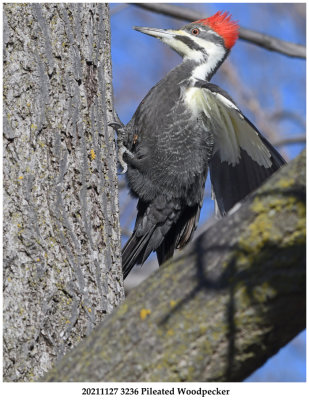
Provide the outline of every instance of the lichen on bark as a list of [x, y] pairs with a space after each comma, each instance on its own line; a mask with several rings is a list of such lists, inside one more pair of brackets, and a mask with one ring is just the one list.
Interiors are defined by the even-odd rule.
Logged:
[[305, 328], [306, 316], [305, 310], [306, 300], [305, 274], [306, 270], [305, 243], [305, 154], [303, 153], [273, 176], [239, 208], [212, 226], [173, 259], [164, 264], [159, 270], [130, 293], [126, 301], [88, 338], [64, 358], [57, 367], [43, 378], [48, 381], [196, 381], [240, 381], [248, 376], [296, 335]]

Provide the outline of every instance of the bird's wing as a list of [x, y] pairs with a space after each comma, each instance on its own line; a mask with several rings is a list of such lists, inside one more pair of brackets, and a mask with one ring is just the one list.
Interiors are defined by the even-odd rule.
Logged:
[[258, 187], [275, 171], [286, 162], [272, 145], [266, 140], [256, 128], [241, 112], [227, 93], [214, 84], [206, 83], [200, 88], [199, 101], [206, 129], [210, 130], [213, 136], [214, 146], [213, 155], [209, 163], [211, 181], [214, 195], [220, 215], [225, 215], [237, 202], [241, 200]]

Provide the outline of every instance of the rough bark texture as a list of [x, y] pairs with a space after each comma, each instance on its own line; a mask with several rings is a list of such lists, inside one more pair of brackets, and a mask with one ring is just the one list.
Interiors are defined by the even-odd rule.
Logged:
[[282, 169], [275, 175], [236, 211], [214, 225], [192, 243], [183, 254], [169, 262], [131, 293], [123, 304], [97, 329], [82, 343], [65, 357], [44, 379], [48, 381], [241, 381], [259, 367], [305, 327], [305, 152], [300, 157]]
[[116, 165], [113, 130], [107, 127], [107, 120], [112, 118], [112, 103], [109, 10], [107, 4], [15, 4], [4, 5], [4, 381], [27, 381], [36, 379], [50, 368], [54, 362], [91, 332], [94, 326], [116, 307], [124, 296], [120, 265], [120, 245]]

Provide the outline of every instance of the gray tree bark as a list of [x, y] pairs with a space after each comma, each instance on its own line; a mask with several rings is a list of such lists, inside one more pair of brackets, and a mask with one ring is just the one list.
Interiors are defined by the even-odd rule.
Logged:
[[23, 381], [36, 380], [70, 349], [91, 332], [95, 325], [116, 307], [124, 297], [120, 257], [120, 238], [116, 162], [113, 130], [107, 126], [113, 111], [110, 42], [109, 9], [107, 4], [16, 4], [4, 4], [4, 319], [4, 381]]
[[98, 328], [75, 349], [66, 355], [57, 366], [43, 378], [48, 381], [237, 381], [243, 380], [305, 328], [306, 318], [306, 253], [305, 169], [306, 157], [304, 151], [300, 156], [275, 174], [238, 209], [211, 227], [188, 246], [185, 251], [166, 263], [163, 267], [130, 293], [126, 301]]

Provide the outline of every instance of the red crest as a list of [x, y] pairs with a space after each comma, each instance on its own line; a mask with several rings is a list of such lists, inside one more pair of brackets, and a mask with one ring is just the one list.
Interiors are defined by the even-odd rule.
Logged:
[[217, 13], [212, 16], [208, 18], [199, 20], [194, 23], [198, 23], [209, 26], [209, 27], [223, 38], [225, 45], [226, 49], [231, 49], [235, 43], [238, 38], [238, 34], [239, 26], [237, 22], [231, 20], [231, 15], [227, 12], [218, 11]]

